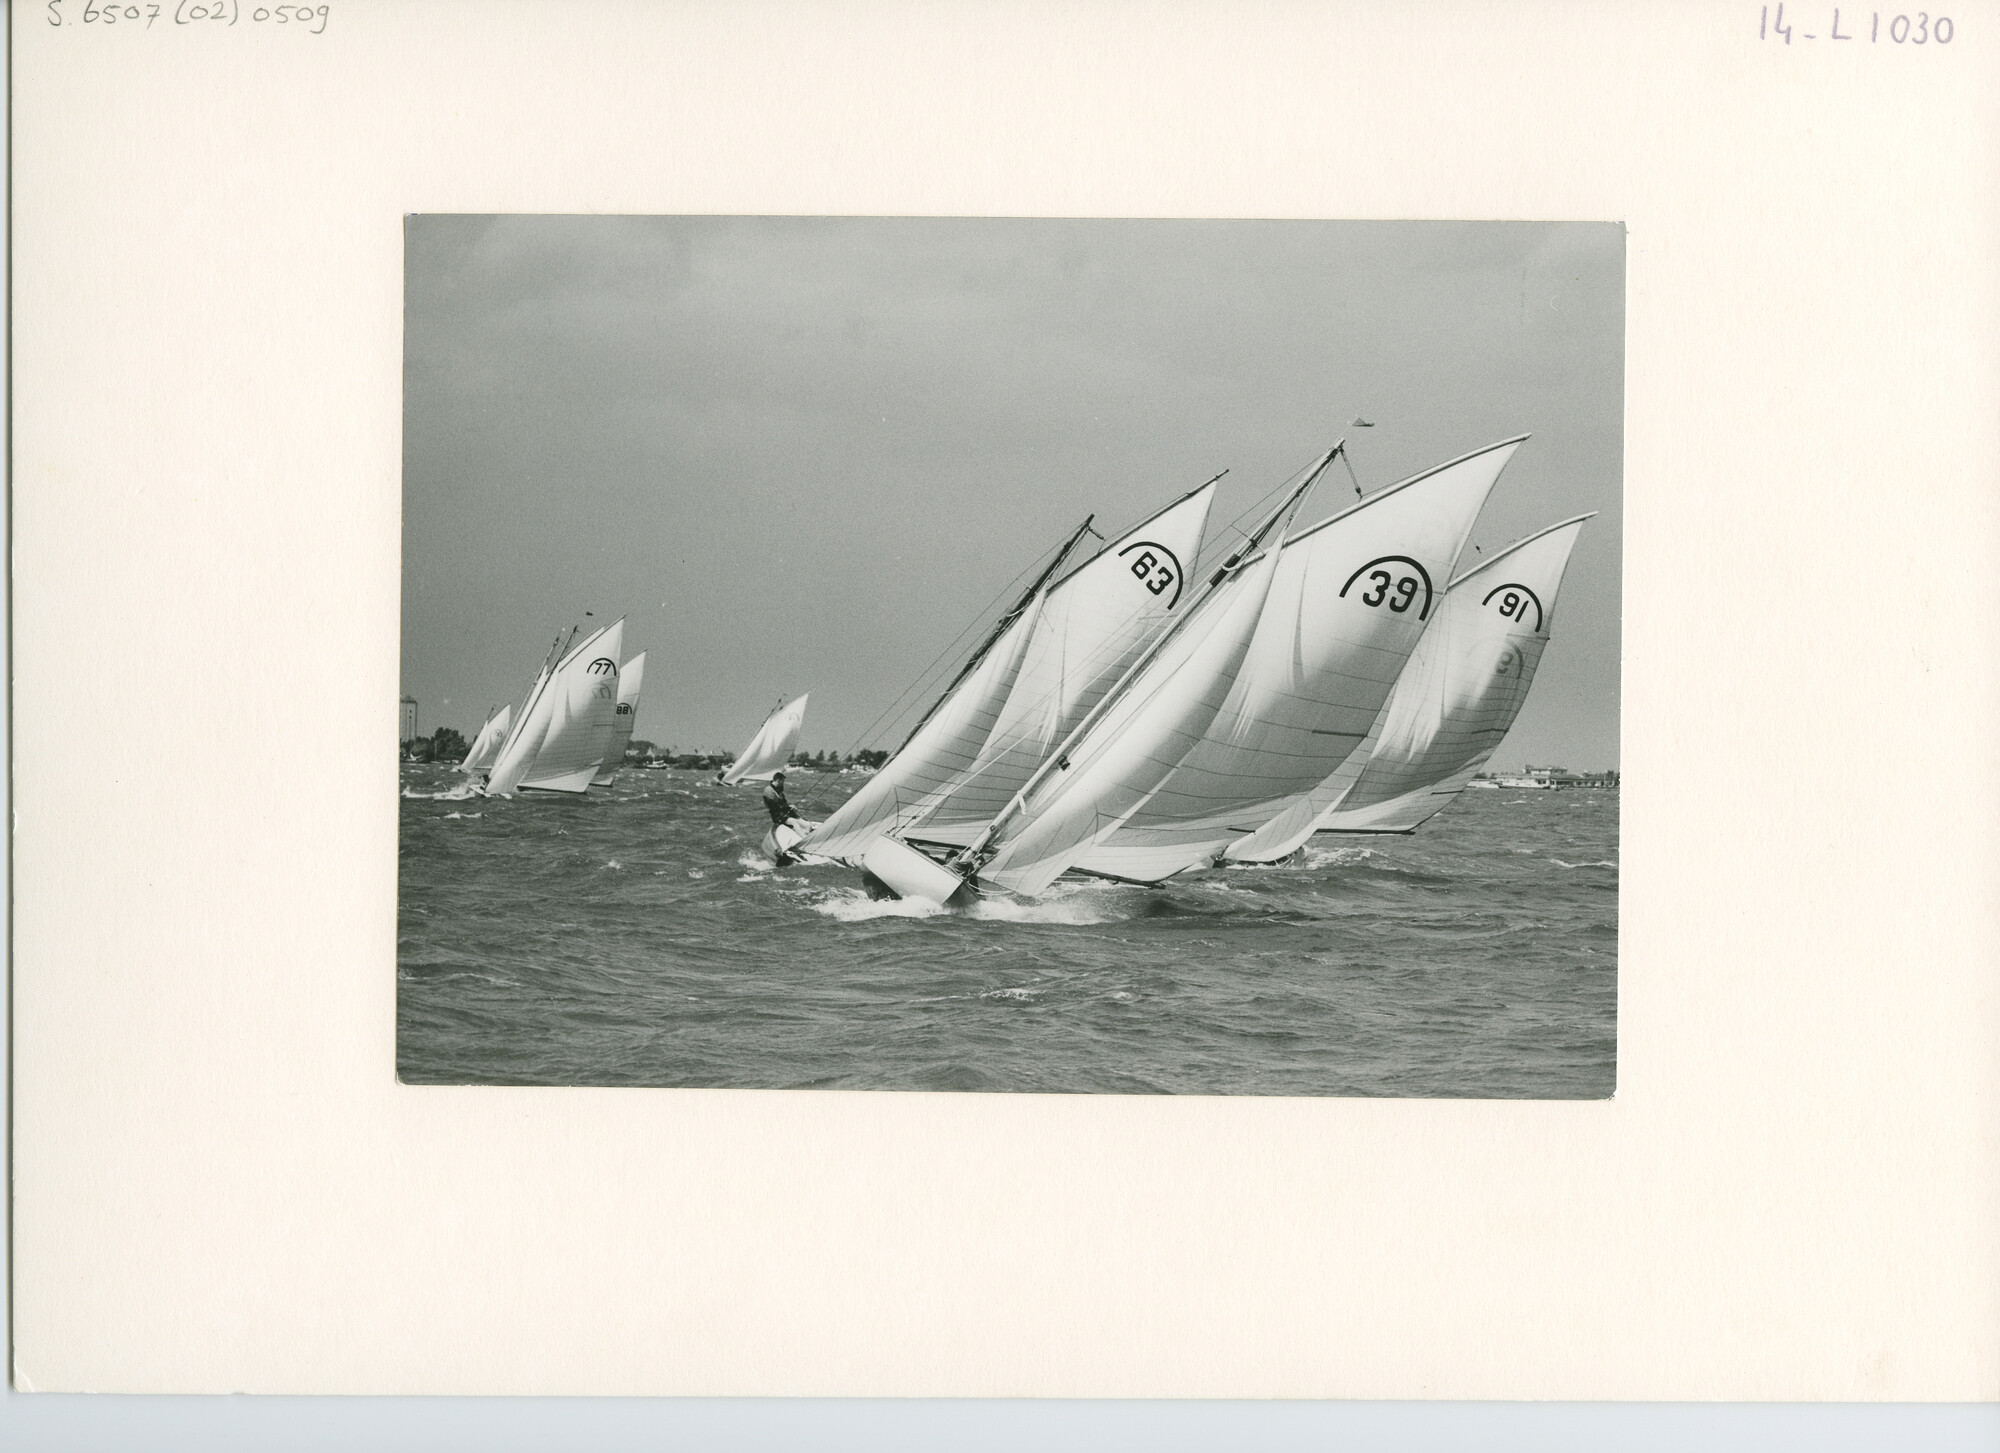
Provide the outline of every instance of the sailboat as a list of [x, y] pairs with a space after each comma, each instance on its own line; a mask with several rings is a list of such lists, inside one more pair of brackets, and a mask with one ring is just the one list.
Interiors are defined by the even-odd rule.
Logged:
[[749, 782], [767, 782], [775, 772], [783, 769], [796, 749], [809, 692], [786, 703], [781, 702], [766, 718], [745, 748], [730, 765], [717, 775], [717, 782], [733, 786]]
[[509, 731], [513, 716], [513, 707], [509, 704], [490, 712], [463, 761], [458, 764], [457, 770], [467, 774], [488, 771], [496, 760]]
[[562, 650], [552, 651], [497, 759], [486, 783], [487, 795], [508, 796], [520, 789], [575, 793], [586, 792], [604, 757], [619, 695], [617, 657], [621, 650], [623, 619]]
[[1024, 785], [1052, 749], [1084, 718], [1181, 607], [1188, 595], [1185, 574], [1198, 552], [1219, 475], [1124, 532], [1066, 575], [1061, 572], [1093, 524], [1089, 517], [1066, 538], [1050, 562], [997, 622], [895, 754], [858, 791], [800, 844], [803, 852], [862, 865], [873, 847], [923, 822], [929, 842], [949, 844], [955, 830], [967, 841]]
[[1037, 895], [1068, 870], [1150, 883], [1213, 860], [1245, 816], [1272, 817], [1323, 781], [1360, 745], [1441, 599], [1440, 588], [1499, 474], [1525, 437], [1521, 435], [1401, 481], [1297, 534], [1287, 533], [1304, 497], [1345, 445], [1337, 442], [1208, 578], [1191, 604], [1160, 632], [1007, 801], [947, 863], [916, 847], [943, 836], [921, 817], [869, 845], [863, 864], [890, 892], [944, 903], [970, 886]]
[[1574, 544], [1591, 515], [1586, 514], [1549, 526], [1508, 546], [1449, 583], [1438, 616], [1426, 631], [1364, 742], [1323, 784], [1225, 849], [1228, 862], [1266, 863], [1282, 861], [1318, 832], [1408, 833], [1433, 816], [1465, 789], [1511, 728], [1524, 703], [1552, 629], [1557, 596]]
[[646, 653], [642, 652], [620, 667], [618, 674], [618, 694], [612, 723], [601, 763], [590, 785], [597, 786], [609, 785], [616, 769], [623, 763], [625, 751], [632, 737], [637, 709], [642, 686]]

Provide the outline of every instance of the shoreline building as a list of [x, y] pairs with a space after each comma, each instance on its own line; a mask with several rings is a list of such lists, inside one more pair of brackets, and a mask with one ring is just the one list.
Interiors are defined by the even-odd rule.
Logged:
[[1573, 773], [1564, 766], [1526, 766], [1522, 774], [1497, 774], [1481, 772], [1466, 785], [1475, 787], [1544, 790], [1571, 788], [1615, 790], [1619, 787], [1620, 773], [1616, 768], [1596, 773]]
[[414, 697], [406, 695], [401, 698], [400, 711], [399, 744], [407, 744], [415, 740], [418, 734], [418, 702]]
[[1525, 769], [1527, 776], [1538, 784], [1550, 787], [1574, 787], [1597, 788], [1617, 787], [1619, 774], [1616, 769], [1600, 773], [1572, 773], [1566, 766], [1539, 766], [1528, 765]]

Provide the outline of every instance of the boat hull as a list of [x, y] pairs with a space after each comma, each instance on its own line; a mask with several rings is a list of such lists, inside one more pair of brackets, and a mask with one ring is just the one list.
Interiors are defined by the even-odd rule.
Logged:
[[770, 829], [762, 841], [763, 851], [772, 858], [775, 865], [781, 867], [803, 862], [822, 863], [830, 860], [810, 854], [797, 852], [797, 846], [819, 824], [793, 819]]
[[971, 892], [964, 879], [914, 848], [893, 838], [883, 837], [870, 844], [861, 861], [862, 869], [900, 898], [913, 899], [944, 905]]

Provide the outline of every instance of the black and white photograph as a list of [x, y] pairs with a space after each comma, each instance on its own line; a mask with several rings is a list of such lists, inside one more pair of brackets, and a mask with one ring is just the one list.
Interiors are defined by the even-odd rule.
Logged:
[[1616, 1091], [1625, 231], [1617, 222], [1267, 221], [417, 214], [406, 218], [396, 1066], [403, 1083], [1146, 1094], [1602, 1099]]
[[[66, 0], [14, 16], [10, 322], [9, 1381], [0, 1446], [604, 1447], [999, 1448], [1953, 1447], [1992, 1441], [2000, 1384], [1998, 754], [2000, 631], [1985, 567], [2000, 542], [1995, 7], [1921, 17], [1710, 6], [399, 3], [333, 0], [323, 27], [208, 6], [158, 21]], [[79, 686], [133, 738], [78, 762]], [[1918, 724], [1898, 772], [1855, 769], [1888, 714]]]

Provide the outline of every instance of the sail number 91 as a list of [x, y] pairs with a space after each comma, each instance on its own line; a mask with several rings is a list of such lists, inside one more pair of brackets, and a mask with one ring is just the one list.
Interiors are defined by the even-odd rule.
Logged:
[[1393, 588], [1395, 599], [1390, 599], [1392, 577], [1389, 572], [1377, 569], [1369, 573], [1367, 578], [1377, 586], [1372, 593], [1365, 593], [1360, 596], [1361, 603], [1371, 607], [1380, 607], [1387, 599], [1390, 611], [1398, 613], [1407, 612], [1414, 599], [1420, 584], [1415, 577], [1406, 575], [1394, 581]]

